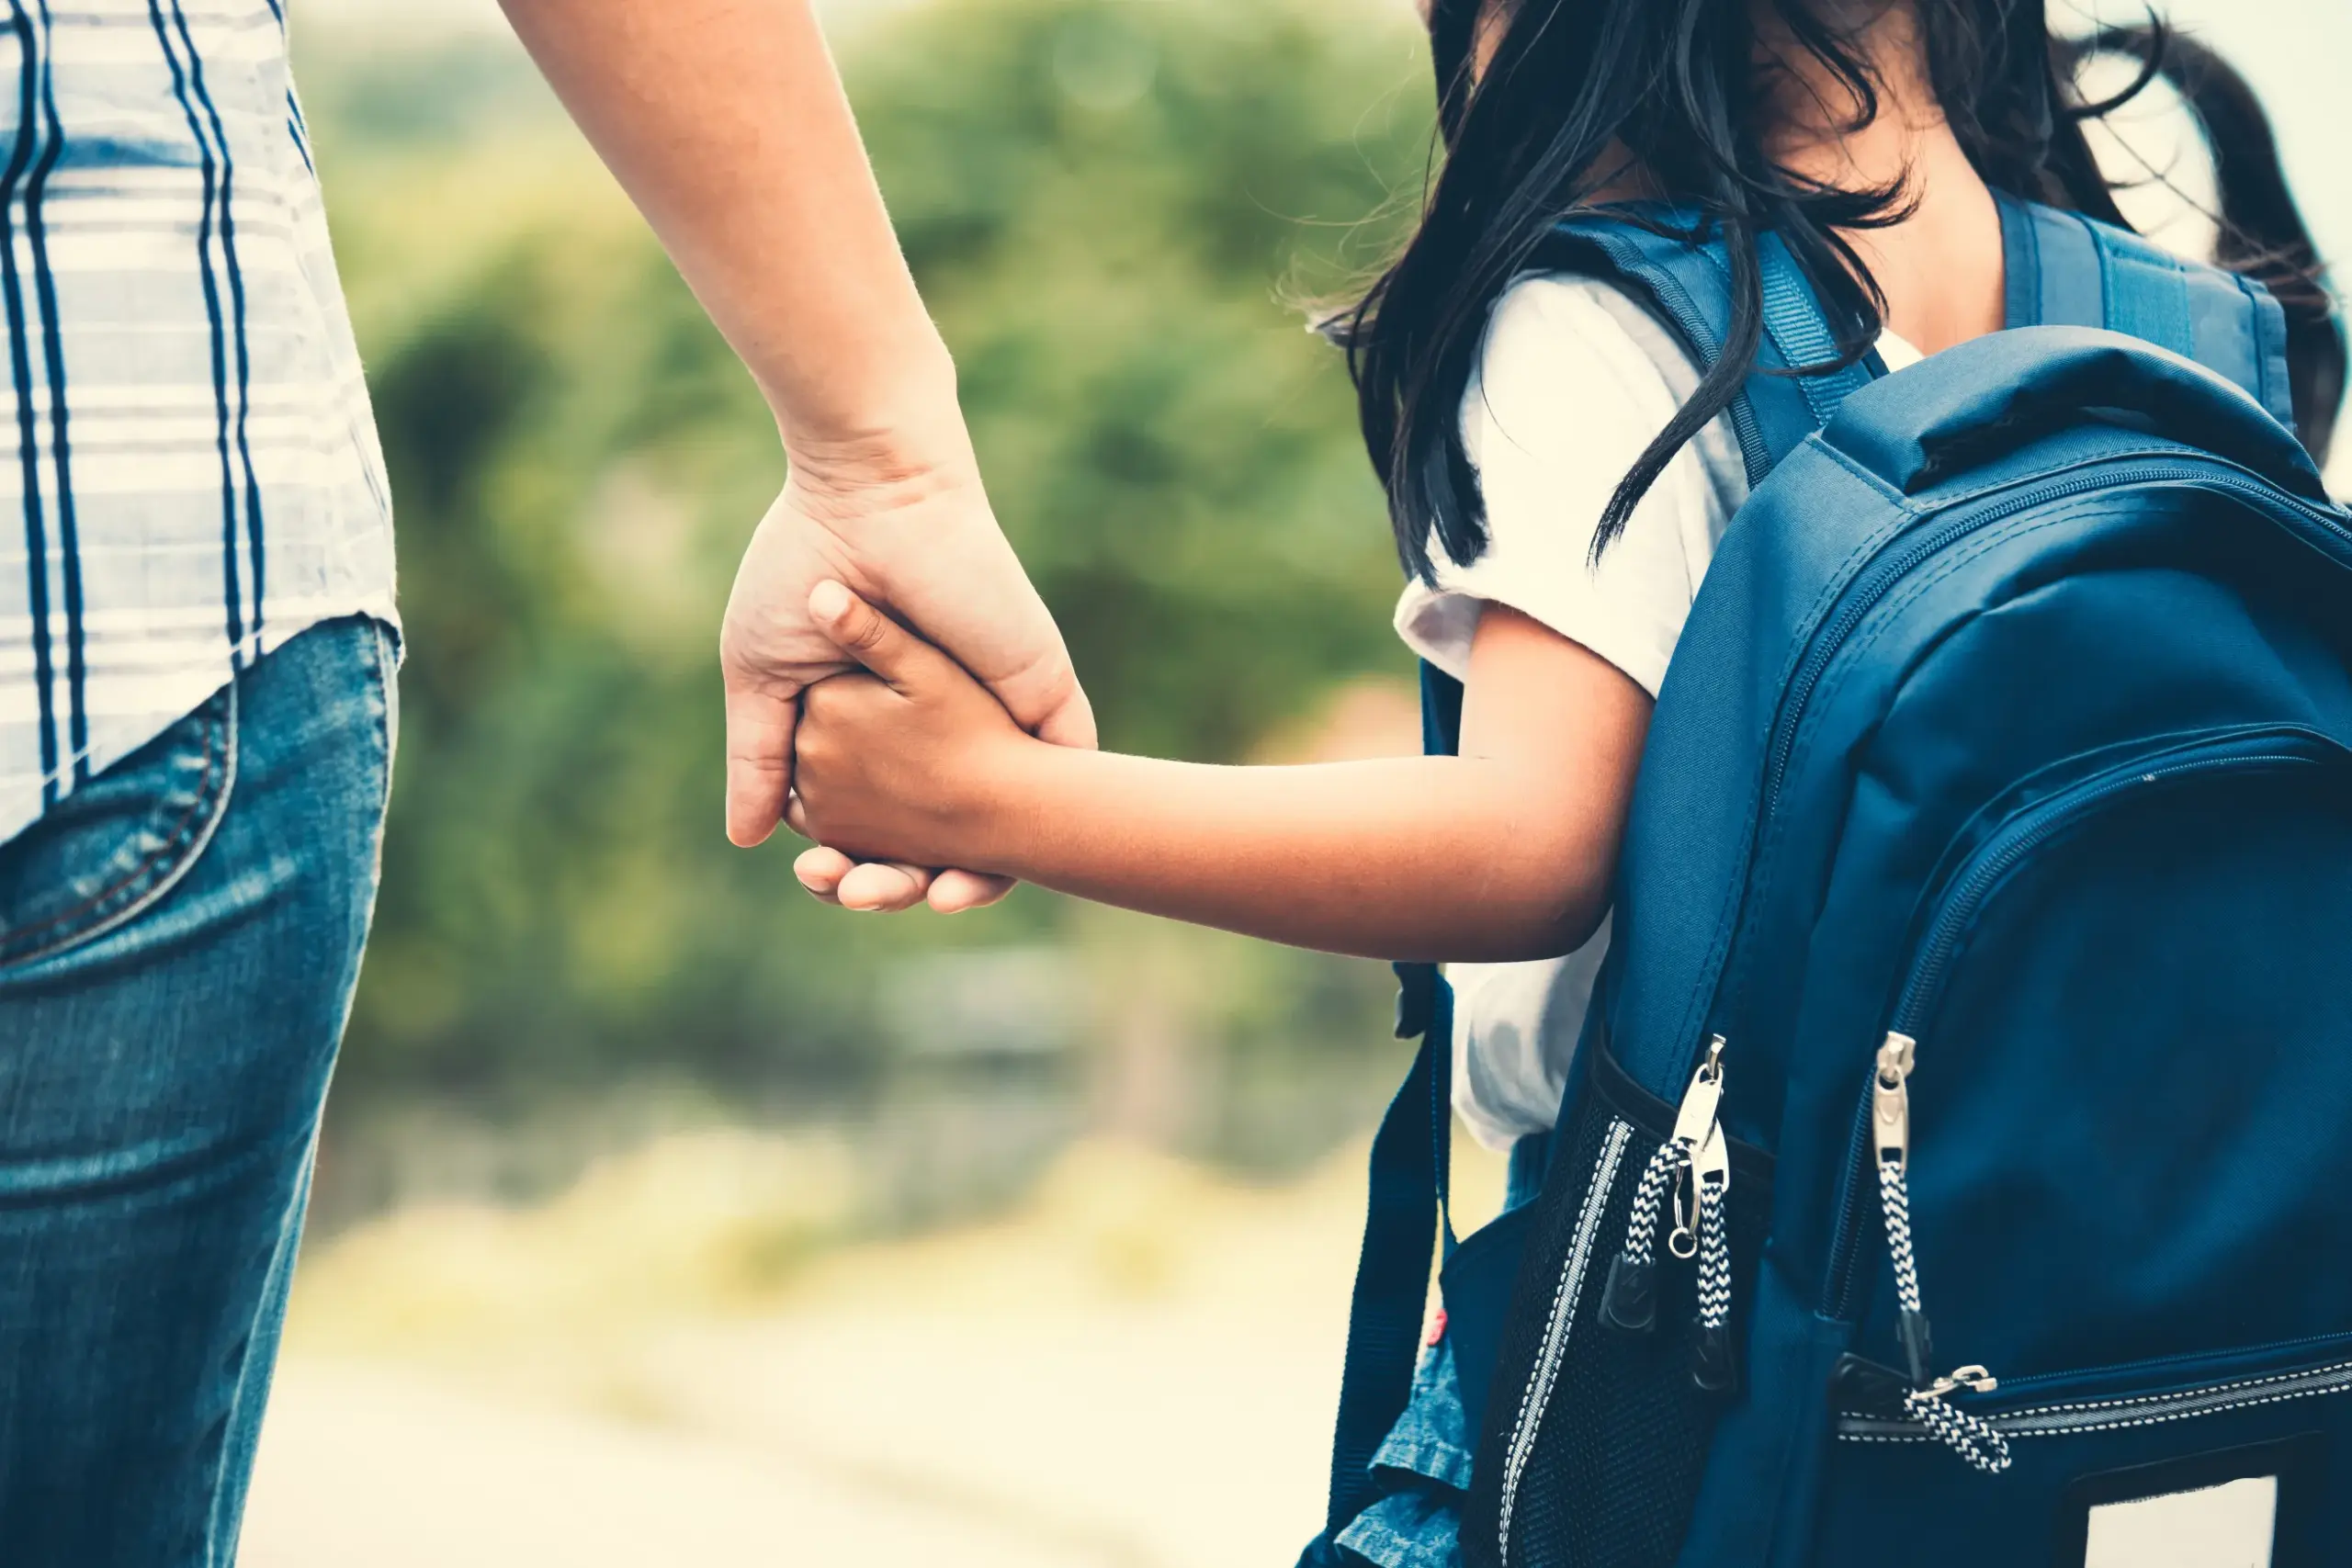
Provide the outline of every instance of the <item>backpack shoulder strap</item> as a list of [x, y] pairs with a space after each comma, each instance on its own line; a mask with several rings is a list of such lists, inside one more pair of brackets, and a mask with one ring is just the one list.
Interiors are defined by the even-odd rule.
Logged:
[[2081, 215], [2000, 196], [2007, 266], [2008, 324], [2095, 326], [2142, 339], [2193, 360], [2240, 386], [2282, 424], [2294, 428], [2283, 310], [2264, 286], [2234, 273], [2183, 260], [2140, 236]]
[[[1997, 195], [2003, 230], [2007, 281], [2005, 324], [2095, 326], [2152, 343], [2201, 364], [2241, 387], [2282, 424], [2294, 425], [2283, 310], [2262, 284], [2226, 270], [2185, 260], [2136, 234], [2074, 213]], [[1597, 276], [1623, 289], [1669, 328], [1703, 369], [1716, 363], [1732, 318], [1731, 276], [1724, 248], [1695, 214], [1652, 206], [1622, 215], [1595, 212], [1563, 221], [1538, 254], [1537, 265]], [[1875, 356], [1838, 373], [1792, 376], [1796, 367], [1828, 364], [1834, 356], [1834, 333], [1783, 243], [1770, 233], [1758, 245], [1764, 326], [1756, 368], [1729, 412], [1752, 485], [1831, 415], [1846, 395], [1884, 370]]]
[[[1382, 1119], [1371, 1150], [1366, 1215], [1351, 1303], [1349, 1330], [1333, 1444], [1326, 1528], [1304, 1551], [1300, 1568], [1335, 1568], [1342, 1561], [1332, 1541], [1376, 1495], [1372, 1461], [1410, 1400], [1434, 1253], [1455, 1244], [1450, 1215], [1453, 1021], [1452, 993], [1434, 964], [1397, 964], [1396, 1036], [1420, 1040], [1414, 1062]], [[1448, 756], [1457, 750], [1463, 690], [1459, 682], [1426, 662], [1421, 667], [1424, 752]]]
[[[1717, 363], [1734, 315], [1731, 271], [1724, 247], [1697, 217], [1676, 209], [1643, 208], [1627, 216], [1599, 212], [1572, 218], [1556, 226], [1537, 255], [1536, 265], [1597, 277], [1620, 288], [1668, 328], [1703, 371]], [[1777, 235], [1766, 235], [1758, 244], [1763, 329], [1756, 367], [1728, 412], [1752, 486], [1831, 416], [1844, 397], [1884, 370], [1875, 355], [1838, 371], [1799, 376], [1788, 374], [1798, 367], [1828, 365], [1835, 357], [1835, 335], [1793, 259]]]

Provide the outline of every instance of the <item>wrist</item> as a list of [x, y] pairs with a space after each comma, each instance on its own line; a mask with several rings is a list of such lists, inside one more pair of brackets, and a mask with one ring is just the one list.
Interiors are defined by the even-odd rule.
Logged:
[[1018, 730], [992, 740], [973, 756], [967, 774], [967, 796], [958, 864], [1024, 880], [1035, 860], [1035, 833], [1039, 823], [1051, 820], [1061, 809], [1054, 804], [1057, 754], [1067, 750]]
[[905, 371], [827, 408], [795, 407], [772, 398], [780, 436], [796, 482], [813, 496], [856, 495], [870, 507], [873, 491], [977, 483], [977, 464], [957, 398], [956, 369], [944, 347], [935, 338]]

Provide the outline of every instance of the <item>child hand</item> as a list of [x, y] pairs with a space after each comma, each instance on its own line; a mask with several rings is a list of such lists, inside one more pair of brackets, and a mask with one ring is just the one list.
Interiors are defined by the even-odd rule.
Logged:
[[834, 676], [808, 687], [802, 699], [794, 764], [798, 823], [819, 843], [865, 860], [978, 866], [985, 856], [987, 824], [1011, 794], [1004, 784], [1009, 766], [1024, 748], [1039, 745], [1019, 728], [996, 699], [951, 658], [909, 632], [834, 581], [812, 590], [808, 608], [817, 626], [867, 672]]

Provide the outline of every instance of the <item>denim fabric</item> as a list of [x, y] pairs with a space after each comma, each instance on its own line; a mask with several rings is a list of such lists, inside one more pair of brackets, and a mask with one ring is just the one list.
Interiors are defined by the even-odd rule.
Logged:
[[1374, 1456], [1374, 1470], [1382, 1474], [1385, 1490], [1336, 1537], [1342, 1552], [1385, 1568], [1453, 1568], [1459, 1562], [1460, 1506], [1469, 1486], [1475, 1441], [1467, 1432], [1451, 1343], [1442, 1337], [1421, 1355], [1409, 1404]]
[[[1344, 1555], [1385, 1568], [1459, 1568], [1460, 1508], [1469, 1486], [1477, 1434], [1468, 1431], [1451, 1340], [1442, 1337], [1420, 1357], [1408, 1404], [1375, 1454], [1373, 1463], [1388, 1488], [1338, 1535], [1335, 1541]], [[1551, 1141], [1548, 1134], [1521, 1139], [1511, 1149], [1503, 1211], [1508, 1212], [1532, 1201], [1541, 1190]]]
[[346, 617], [303, 632], [0, 850], [0, 1561], [13, 1568], [222, 1568], [231, 1562], [303, 1213], [320, 1114], [372, 909], [396, 719], [392, 634], [374, 620]]

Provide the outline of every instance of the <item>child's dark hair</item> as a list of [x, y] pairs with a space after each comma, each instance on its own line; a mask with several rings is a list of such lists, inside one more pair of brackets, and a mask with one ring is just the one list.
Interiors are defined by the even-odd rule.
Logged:
[[[1773, 162], [1764, 151], [1765, 84], [1757, 62], [1755, 17], [1768, 14], [1850, 95], [1857, 129], [1876, 117], [1881, 91], [1852, 29], [1834, 20], [1841, 0], [1510, 0], [1493, 56], [1474, 85], [1470, 62], [1480, 0], [1432, 0], [1431, 30], [1445, 156], [1415, 237], [1338, 326], [1358, 391], [1362, 431], [1386, 491], [1398, 548], [1408, 571], [1430, 575], [1431, 536], [1453, 560], [1472, 560], [1486, 546], [1483, 513], [1458, 414], [1492, 304], [1534, 255], [1554, 221], [1630, 172], [1606, 161], [1612, 145], [1629, 153], [1641, 175], [1718, 228], [1728, 250], [1736, 310], [1722, 357], [1619, 484], [1595, 535], [1597, 556], [1680, 447], [1732, 401], [1755, 362], [1761, 330], [1757, 237], [1778, 232], [1827, 307], [1848, 362], [1865, 354], [1883, 328], [1883, 300], [1842, 231], [1899, 221], [1909, 199], [1902, 186], [1852, 191], [1811, 182]], [[2306, 228], [2288, 192], [2267, 120], [2247, 85], [2209, 53], [2153, 23], [2082, 40], [2052, 39], [2041, 0], [1913, 0], [1932, 90], [1964, 152], [1996, 189], [2122, 223], [2082, 128], [2162, 76], [2175, 84], [2201, 118], [2216, 165], [2222, 233], [2219, 260], [2269, 283], [2289, 313], [2295, 405], [2304, 442], [2323, 457], [2344, 387], [2346, 352]], [[2136, 57], [2142, 68], [2123, 92], [2085, 103], [2074, 87], [2077, 66], [2102, 51]]]

